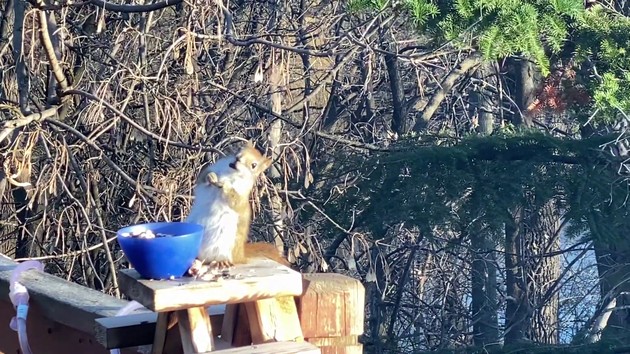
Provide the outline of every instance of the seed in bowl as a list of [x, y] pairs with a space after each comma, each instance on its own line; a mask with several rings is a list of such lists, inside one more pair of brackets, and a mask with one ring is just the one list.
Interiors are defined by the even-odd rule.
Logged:
[[150, 239], [158, 237], [170, 237], [173, 235], [169, 234], [161, 233], [157, 233], [157, 234], [150, 230], [147, 230], [143, 228], [137, 228], [139, 229], [134, 229], [130, 232], [126, 233], [122, 233], [121, 236], [126, 237], [135, 237], [147, 239]]
[[174, 235], [170, 234], [162, 233], [158, 233], [154, 235], [156, 236], [154, 237], [171, 237]]
[[144, 234], [148, 231], [145, 227], [141, 226], [136, 226], [131, 229], [130, 232], [120, 234], [123, 236], [128, 237], [138, 237]]

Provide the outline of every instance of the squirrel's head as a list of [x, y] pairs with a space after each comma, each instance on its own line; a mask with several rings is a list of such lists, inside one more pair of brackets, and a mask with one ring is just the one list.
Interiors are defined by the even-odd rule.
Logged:
[[252, 143], [248, 141], [247, 145], [238, 152], [234, 161], [228, 166], [242, 174], [249, 174], [255, 179], [261, 174], [269, 168], [272, 162], [269, 158], [265, 157], [258, 149], [256, 149]]
[[203, 166], [197, 177], [195, 188], [200, 190], [195, 193], [200, 193], [205, 190], [209, 191], [215, 189], [211, 186], [215, 183], [210, 180], [210, 172], [214, 172], [215, 177], [224, 182], [230, 183], [235, 190], [240, 194], [245, 195], [250, 193], [258, 177], [268, 169], [272, 163], [271, 159], [266, 157], [249, 142], [237, 154], [225, 156], [214, 163], [209, 163]]

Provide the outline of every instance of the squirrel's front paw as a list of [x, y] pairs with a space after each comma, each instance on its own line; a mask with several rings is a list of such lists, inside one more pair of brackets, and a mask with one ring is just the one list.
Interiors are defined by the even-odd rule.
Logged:
[[221, 261], [213, 262], [211, 266], [215, 268], [222, 269], [227, 269], [231, 268], [234, 264], [230, 261], [228, 260], [225, 260]]
[[206, 265], [205, 266], [201, 260], [195, 259], [193, 263], [187, 272], [190, 276], [197, 277], [203, 276], [205, 274], [209, 271], [209, 269]]
[[218, 187], [222, 187], [223, 185], [223, 184], [219, 182], [219, 180], [218, 175], [214, 172], [209, 172], [207, 176], [207, 179], [208, 183], [214, 185]]

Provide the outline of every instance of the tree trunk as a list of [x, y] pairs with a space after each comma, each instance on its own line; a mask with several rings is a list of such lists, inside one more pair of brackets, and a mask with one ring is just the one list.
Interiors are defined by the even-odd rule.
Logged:
[[524, 232], [525, 240], [528, 244], [527, 271], [529, 283], [529, 293], [533, 297], [529, 300], [533, 307], [529, 338], [537, 343], [552, 344], [557, 344], [559, 340], [558, 325], [559, 294], [556, 284], [560, 274], [560, 255], [548, 255], [557, 253], [560, 249], [559, 231], [561, 225], [559, 211], [552, 198], [537, 210], [532, 210], [526, 217], [524, 221]]
[[[270, 83], [270, 97], [271, 111], [278, 115], [282, 115], [282, 96], [281, 89], [283, 73], [281, 59], [275, 55], [275, 52], [272, 48], [272, 58], [274, 58], [272, 63]], [[284, 222], [284, 203], [281, 197], [276, 193], [271, 194], [271, 214], [273, 221], [273, 225], [272, 234], [276, 245], [282, 252], [284, 248], [283, 236], [285, 227]], [[280, 152], [278, 147], [281, 140], [283, 127], [282, 120], [276, 119], [271, 125], [268, 138], [273, 160], [277, 161]], [[270, 174], [276, 181], [280, 179], [281, 173], [276, 165], [270, 168]], [[278, 182], [275, 187], [280, 190], [284, 187]]]
[[[11, 28], [14, 16], [13, 6], [13, 0], [7, 0], [1, 5], [3, 6], [0, 10], [0, 59], [5, 60], [8, 56], [5, 57], [4, 50], [5, 46], [12, 40], [12, 36], [9, 32], [10, 27]], [[7, 85], [5, 82], [5, 78], [10, 79], [12, 75], [7, 75], [4, 71], [0, 71], [0, 100], [6, 100], [12, 98], [7, 90]]]
[[508, 74], [511, 78], [514, 84], [514, 101], [517, 105], [514, 109], [514, 113], [512, 116], [512, 123], [517, 126], [531, 127], [533, 125], [532, 118], [526, 112], [529, 105], [534, 101], [536, 92], [541, 76], [533, 63], [529, 61], [510, 57], [507, 61], [509, 69]]
[[493, 112], [493, 107], [501, 106], [497, 96], [485, 89], [488, 83], [497, 88], [496, 77], [492, 76], [494, 62], [483, 62], [475, 72], [475, 76], [480, 84], [476, 85], [470, 96], [470, 107], [471, 125], [482, 135], [490, 135], [493, 131], [495, 119]]
[[[269, 58], [270, 75], [269, 82], [269, 100], [270, 110], [275, 114], [279, 116], [283, 115], [283, 89], [286, 85], [284, 74], [284, 67], [285, 63], [280, 51], [270, 47], [271, 52]], [[272, 193], [270, 197], [271, 210], [271, 214], [273, 225], [271, 232], [275, 244], [282, 253], [284, 252], [284, 242], [285, 222], [284, 218], [285, 212], [285, 205], [283, 200], [278, 193]], [[283, 121], [279, 119], [274, 119], [269, 128], [268, 139], [273, 161], [278, 162], [280, 154], [280, 149], [279, 145], [281, 141], [283, 129]], [[267, 26], [267, 31], [271, 32], [280, 20], [279, 15], [284, 9], [284, 4], [274, 0], [269, 3], [273, 14]], [[269, 170], [269, 174], [275, 181], [279, 181], [282, 174], [280, 170], [279, 163], [274, 163]], [[275, 185], [276, 190], [281, 190], [284, 188], [281, 182], [276, 182]]]
[[378, 245], [372, 245], [369, 250], [370, 258], [374, 265], [373, 269], [373, 273], [369, 274], [365, 282], [367, 305], [370, 315], [368, 318], [367, 336], [371, 339], [371, 346], [365, 349], [371, 349], [371, 353], [383, 353], [385, 346], [395, 345], [395, 341], [388, 342], [386, 336], [387, 332], [386, 323], [386, 319], [383, 302], [383, 296], [382, 292], [386, 284], [386, 275], [384, 270], [383, 259], [380, 251]]
[[31, 113], [29, 106], [30, 78], [27, 70], [24, 53], [22, 53], [22, 47], [24, 35], [24, 24], [26, 9], [26, 2], [22, 1], [14, 1], [14, 14], [13, 47], [13, 55], [15, 66], [18, 91], [18, 100], [20, 109], [25, 116]]
[[[489, 233], [475, 232], [470, 236], [472, 253], [471, 283], [473, 334], [473, 342], [475, 346], [487, 348], [491, 344], [499, 344], [499, 338], [497, 308], [497, 270], [494, 251], [496, 247]], [[496, 103], [496, 96], [485, 93], [482, 85], [470, 95], [471, 107], [470, 117], [479, 122], [478, 129], [481, 135], [487, 135], [492, 134], [494, 118], [490, 108]], [[491, 71], [493, 63], [483, 63], [474, 74], [483, 82]]]
[[616, 298], [616, 305], [609, 318], [606, 326], [602, 334], [602, 339], [611, 339], [626, 344], [630, 343], [628, 332], [630, 328], [630, 311], [627, 307], [630, 303], [630, 284], [628, 280], [630, 276], [630, 243], [626, 241], [630, 225], [625, 221], [621, 224], [608, 219], [608, 210], [604, 209], [598, 213], [592, 210], [589, 222], [597, 263], [600, 282], [600, 298], [605, 299]]
[[496, 282], [497, 269], [494, 260], [494, 251], [495, 247], [488, 234], [476, 234], [471, 236], [471, 240], [473, 256], [471, 274], [472, 296], [473, 345], [486, 348], [490, 344], [498, 344], [499, 333], [498, 328], [497, 303], [497, 280]]
[[536, 202], [533, 195], [528, 195], [526, 204], [515, 213], [514, 223], [506, 226], [506, 255], [507, 289], [506, 325], [505, 344], [515, 344], [527, 339], [538, 343], [551, 344], [557, 344], [559, 340], [558, 333], [558, 317], [559, 297], [557, 285], [557, 281], [560, 275], [560, 259], [558, 255], [554, 255], [560, 248], [559, 236], [560, 226], [560, 215], [554, 199], [550, 199], [541, 204]]
[[[556, 284], [560, 271], [560, 260], [558, 256], [548, 256], [560, 249], [559, 238], [560, 212], [553, 198], [539, 201], [535, 191], [524, 190], [523, 204], [513, 212], [514, 222], [506, 226], [506, 263], [507, 295], [505, 344], [514, 344], [526, 339], [545, 344], [556, 344], [558, 340], [558, 325], [557, 321], [559, 301]], [[531, 127], [532, 123], [531, 117], [525, 114], [530, 103], [534, 100], [540, 74], [531, 62], [515, 58], [507, 59], [509, 74], [513, 83], [514, 101], [516, 105], [511, 122], [517, 126]]]
[[400, 135], [403, 135], [410, 131], [413, 124], [408, 118], [406, 102], [404, 95], [403, 84], [398, 67], [398, 58], [396, 54], [397, 50], [391, 43], [395, 43], [395, 40], [392, 38], [387, 29], [382, 29], [380, 33], [381, 42], [386, 47], [387, 53], [384, 54], [392, 98], [392, 109], [393, 109], [391, 126], [392, 130]]
[[530, 312], [526, 294], [527, 288], [523, 270], [519, 263], [521, 251], [520, 242], [521, 237], [520, 227], [523, 211], [521, 206], [511, 213], [514, 221], [506, 223], [505, 230], [505, 256], [506, 278], [506, 290], [507, 300], [505, 314], [506, 321], [504, 339], [506, 345], [518, 343], [524, 340], [527, 324], [529, 322]]

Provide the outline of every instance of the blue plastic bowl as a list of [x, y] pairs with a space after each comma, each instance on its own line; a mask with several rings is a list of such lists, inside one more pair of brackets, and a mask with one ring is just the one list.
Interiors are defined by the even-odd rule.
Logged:
[[[203, 227], [197, 224], [182, 222], [158, 222], [133, 225], [118, 230], [117, 239], [124, 253], [131, 264], [144, 279], [167, 279], [173, 277], [178, 278], [183, 276], [193, 263], [196, 257], [201, 243], [203, 232]], [[148, 238], [121, 236], [139, 229], [151, 230], [154, 234], [166, 234], [171, 236]]]

